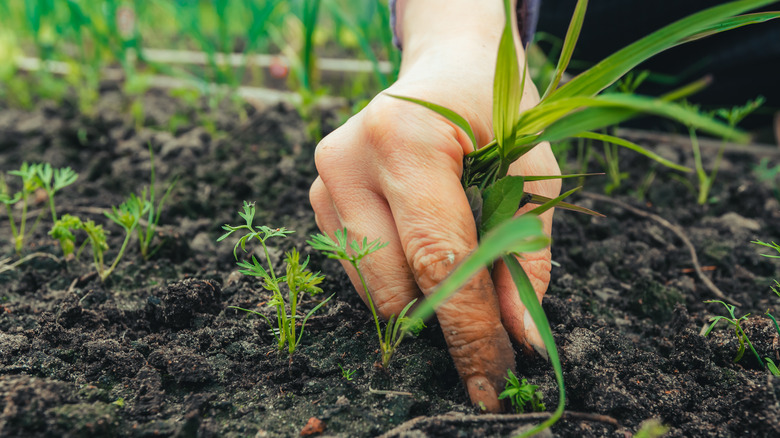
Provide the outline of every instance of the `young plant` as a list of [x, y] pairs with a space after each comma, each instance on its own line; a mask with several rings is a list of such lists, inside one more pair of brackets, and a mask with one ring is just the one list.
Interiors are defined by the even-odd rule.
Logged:
[[[703, 205], [708, 202], [710, 191], [718, 173], [720, 164], [725, 150], [726, 141], [726, 137], [723, 137], [723, 141], [719, 149], [709, 175], [704, 169], [701, 153], [695, 127], [688, 125], [689, 134], [693, 151], [698, 182], [698, 196], [697, 201], [699, 205]], [[710, 113], [726, 121], [730, 129], [735, 130], [738, 123], [751, 113], [760, 107], [764, 101], [764, 97], [760, 96], [753, 100], [750, 100], [745, 104], [741, 106], [736, 106], [729, 109], [725, 108], [719, 109]], [[687, 106], [698, 111], [697, 106], [688, 104]]]
[[550, 418], [523, 435], [529, 436], [549, 427], [562, 416], [565, 400], [562, 369], [549, 325], [528, 278], [514, 254], [538, 250], [547, 245], [539, 220], [527, 215], [512, 219], [520, 203], [543, 204], [531, 213], [537, 214], [555, 205], [571, 207], [560, 202], [568, 193], [553, 200], [523, 191], [523, 182], [551, 177], [507, 177], [508, 166], [545, 140], [551, 142], [569, 138], [590, 138], [626, 147], [677, 170], [690, 171], [624, 139], [594, 131], [623, 122], [644, 112], [671, 118], [724, 137], [746, 140], [745, 136], [711, 118], [672, 102], [693, 93], [697, 87], [688, 86], [656, 99], [628, 93], [602, 92], [645, 60], [671, 47], [719, 32], [780, 17], [778, 12], [737, 15], [768, 4], [774, 0], [737, 1], [709, 8], [673, 23], [622, 49], [560, 86], [560, 81], [570, 61], [585, 15], [587, 0], [578, 0], [563, 46], [555, 73], [538, 105], [521, 113], [519, 109], [526, 72], [519, 67], [512, 32], [511, 15], [515, 13], [509, 0], [505, 0], [505, 26], [500, 40], [494, 80], [493, 125], [495, 138], [485, 146], [477, 144], [471, 127], [465, 118], [438, 104], [406, 96], [392, 96], [429, 108], [444, 117], [467, 134], [473, 143], [474, 151], [465, 157], [461, 181], [474, 211], [480, 238], [480, 247], [440, 284], [437, 291], [414, 311], [411, 318], [431, 316], [437, 306], [458, 290], [474, 274], [500, 257], [506, 264], [518, 289], [520, 297], [539, 331], [554, 369], [559, 387], [559, 406]]
[[72, 231], [79, 230], [86, 232], [87, 238], [76, 256], [80, 255], [81, 249], [88, 243], [92, 250], [93, 264], [100, 279], [104, 282], [114, 271], [122, 257], [132, 236], [141, 218], [141, 212], [136, 204], [130, 201], [126, 201], [117, 207], [112, 207], [112, 213], [105, 212], [105, 216], [122, 227], [125, 232], [125, 237], [119, 251], [111, 265], [105, 266], [105, 253], [109, 248], [102, 225], [97, 225], [91, 220], [84, 222], [78, 217], [67, 214], [54, 223], [49, 233], [54, 238], [59, 241], [64, 254], [67, 257], [74, 253], [76, 238]]
[[[382, 356], [382, 366], [386, 369], [394, 353], [407, 333], [417, 333], [424, 327], [422, 319], [412, 320], [406, 315], [416, 301], [416, 299], [407, 304], [398, 315], [391, 315], [383, 332], [380, 325], [379, 319], [374, 302], [360, 267], [360, 261], [366, 256], [385, 247], [388, 243], [381, 243], [379, 239], [369, 242], [365, 236], [362, 242], [354, 240], [347, 244], [347, 228], [335, 231], [335, 241], [326, 235], [320, 234], [314, 235], [307, 243], [314, 249], [326, 253], [329, 258], [347, 261], [354, 267], [358, 274], [375, 323]], [[404, 331], [401, 327], [407, 327]]]
[[[305, 325], [310, 316], [331, 299], [332, 295], [317, 305], [305, 315], [301, 323], [300, 333], [296, 335], [298, 303], [304, 294], [315, 295], [321, 293], [322, 289], [317, 286], [324, 280], [324, 275], [306, 270], [310, 258], [301, 263], [299, 252], [295, 249], [285, 254], [286, 276], [277, 276], [266, 242], [270, 238], [283, 237], [294, 232], [283, 228], [272, 228], [265, 226], [254, 227], [255, 205], [244, 201], [243, 212], [238, 212], [246, 224], [237, 226], [224, 225], [223, 229], [228, 231], [216, 241], [222, 241], [235, 232], [245, 232], [234, 246], [233, 255], [238, 262], [237, 251], [239, 247], [245, 252], [247, 242], [255, 240], [259, 241], [263, 249], [267, 267], [263, 266], [253, 254], [251, 263], [247, 261], [238, 261], [239, 272], [262, 279], [264, 288], [272, 293], [272, 297], [268, 304], [275, 309], [277, 318], [276, 328], [272, 330], [279, 350], [287, 349], [291, 356], [302, 339]], [[262, 313], [234, 306], [229, 307], [261, 316], [273, 328], [273, 322]], [[286, 301], [282, 289], [282, 284], [286, 284], [287, 296]]]
[[751, 350], [760, 364], [764, 367], [764, 362], [756, 351], [747, 335], [741, 327], [741, 322], [747, 319], [750, 314], [746, 314], [738, 318], [734, 314], [735, 306], [719, 300], [708, 300], [703, 303], [719, 303], [723, 305], [729, 313], [730, 317], [721, 315], [710, 318], [711, 324], [702, 335], [706, 337], [721, 320], [733, 326], [735, 331], [735, 335], [739, 342], [739, 346], [737, 354], [733, 361], [735, 363], [742, 359], [747, 346]]
[[133, 204], [133, 208], [141, 212], [142, 215], [146, 215], [146, 222], [139, 224], [137, 231], [141, 254], [146, 261], [158, 251], [164, 243], [163, 241], [155, 247], [151, 247], [164, 205], [176, 184], [178, 179], [177, 177], [169, 184], [163, 195], [155, 205], [155, 178], [154, 155], [153, 150], [150, 143], [149, 147], [151, 168], [151, 173], [150, 184], [148, 188], [142, 190], [139, 197], [132, 193], [128, 202]]
[[48, 197], [50, 210], [52, 217], [52, 222], [57, 222], [57, 217], [54, 199], [56, 193], [63, 188], [74, 183], [78, 179], [78, 174], [68, 167], [57, 169], [53, 169], [49, 163], [33, 164], [38, 181], [38, 185], [47, 193]]
[[348, 381], [352, 381], [353, 377], [357, 370], [346, 369], [340, 364], [338, 364], [342, 374], [342, 377]]
[[506, 381], [505, 390], [498, 396], [498, 400], [509, 399], [513, 408], [516, 413], [535, 412], [542, 412], [546, 410], [546, 407], [542, 401], [543, 395], [538, 389], [538, 385], [528, 384], [527, 379], [523, 378], [521, 382], [512, 371], [508, 369], [508, 376], [505, 377]]
[[[766, 363], [765, 364], [772, 374], [776, 376], [780, 376], [780, 371], [770, 357], [765, 358]], [[753, 241], [750, 243], [753, 243], [773, 249], [779, 253], [780, 253], [780, 245], [775, 242], [768, 243], [761, 241]], [[780, 337], [780, 323], [779, 325], [777, 319], [768, 309], [765, 313], [772, 321], [775, 328]], [[770, 286], [771, 290], [780, 298], [780, 283], [775, 278], [774, 283], [776, 285]], [[770, 258], [780, 258], [780, 255], [766, 254], [762, 254], [762, 256]]]

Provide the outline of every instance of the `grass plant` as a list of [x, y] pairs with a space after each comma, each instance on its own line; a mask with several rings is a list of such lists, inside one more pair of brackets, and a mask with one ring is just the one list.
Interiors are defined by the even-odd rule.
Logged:
[[[301, 262], [299, 253], [295, 248], [285, 254], [286, 272], [285, 276], [277, 276], [266, 242], [270, 239], [285, 237], [294, 232], [283, 228], [272, 228], [265, 226], [256, 227], [253, 223], [256, 210], [254, 205], [244, 201], [243, 212], [239, 212], [239, 216], [244, 220], [246, 224], [235, 226], [226, 224], [222, 227], [226, 232], [217, 241], [222, 241], [236, 232], [244, 233], [235, 244], [233, 252], [235, 258], [238, 262], [237, 252], [239, 247], [246, 253], [246, 243], [256, 240], [261, 244], [267, 265], [265, 268], [253, 254], [251, 262], [245, 260], [238, 263], [240, 273], [262, 279], [264, 288], [272, 293], [272, 297], [268, 304], [276, 310], [276, 325], [263, 313], [235, 306], [229, 307], [260, 316], [267, 322], [272, 329], [279, 350], [287, 349], [290, 356], [294, 353], [302, 338], [306, 322], [312, 315], [331, 299], [335, 294], [322, 301], [308, 312], [302, 320], [300, 331], [296, 335], [299, 301], [305, 294], [316, 295], [323, 291], [318, 285], [324, 280], [324, 276], [307, 270], [309, 258]], [[286, 283], [287, 295], [286, 300], [282, 287]]]
[[151, 169], [150, 183], [148, 188], [142, 189], [140, 195], [131, 194], [128, 202], [134, 204], [133, 208], [141, 212], [142, 215], [146, 215], [146, 221], [139, 223], [137, 230], [139, 245], [142, 256], [146, 261], [157, 252], [164, 243], [162, 242], [153, 248], [152, 244], [163, 208], [167, 200], [175, 186], [179, 178], [175, 178], [167, 187], [164, 192], [155, 205], [156, 197], [155, 192], [156, 178], [154, 162], [154, 153], [151, 144], [149, 146]]
[[[699, 205], [703, 205], [710, 201], [709, 193], [717, 176], [725, 149], [726, 137], [723, 137], [723, 141], [718, 151], [710, 173], [708, 173], [704, 168], [701, 152], [695, 127], [688, 125], [690, 139], [694, 156], [696, 172], [698, 183], [698, 194], [697, 201]], [[725, 121], [732, 130], [736, 129], [737, 124], [763, 104], [764, 98], [760, 96], [755, 99], [750, 100], [741, 106], [735, 106], [731, 108], [722, 108], [711, 112], [712, 116], [716, 116]], [[698, 111], [698, 106], [688, 104], [688, 106]]]
[[326, 254], [330, 258], [346, 261], [356, 269], [375, 323], [382, 357], [382, 366], [386, 369], [394, 353], [406, 335], [411, 333], [415, 334], [424, 327], [422, 319], [413, 320], [406, 316], [408, 312], [417, 300], [413, 300], [405, 306], [398, 315], [391, 315], [385, 326], [384, 332], [381, 328], [378, 314], [372, 297], [360, 267], [360, 262], [364, 257], [385, 247], [388, 243], [381, 243], [379, 239], [370, 242], [364, 237], [362, 242], [354, 240], [347, 244], [347, 228], [335, 231], [335, 241], [325, 234], [316, 234], [307, 242], [313, 248]]

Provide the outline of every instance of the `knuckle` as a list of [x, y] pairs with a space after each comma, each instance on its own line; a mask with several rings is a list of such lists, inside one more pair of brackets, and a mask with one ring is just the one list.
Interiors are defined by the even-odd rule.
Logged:
[[457, 262], [461, 260], [466, 251], [453, 249], [455, 248], [445, 240], [435, 236], [427, 235], [411, 239], [406, 249], [406, 253], [410, 255], [410, 265], [420, 288], [424, 293], [428, 293], [445, 278], [452, 270]]

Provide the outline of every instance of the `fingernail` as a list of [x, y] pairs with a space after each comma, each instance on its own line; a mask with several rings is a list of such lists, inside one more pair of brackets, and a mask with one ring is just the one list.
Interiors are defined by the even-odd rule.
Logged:
[[546, 359], [548, 358], [547, 352], [538, 330], [533, 321], [528, 310], [526, 310], [524, 316], [525, 338], [527, 343], [539, 354]]
[[499, 403], [495, 389], [486, 377], [478, 375], [467, 378], [466, 385], [472, 403], [487, 412], [502, 412], [500, 401]]

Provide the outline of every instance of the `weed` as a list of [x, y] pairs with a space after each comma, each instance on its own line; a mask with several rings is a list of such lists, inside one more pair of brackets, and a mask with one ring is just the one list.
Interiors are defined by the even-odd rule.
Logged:
[[523, 378], [521, 382], [512, 371], [508, 369], [508, 376], [505, 377], [506, 383], [505, 388], [498, 397], [498, 400], [509, 399], [513, 408], [516, 413], [535, 412], [542, 412], [547, 409], [542, 401], [543, 395], [538, 389], [538, 385], [528, 384], [527, 379]]
[[163, 195], [155, 205], [155, 177], [154, 154], [150, 143], [149, 147], [151, 168], [150, 184], [148, 188], [142, 190], [139, 197], [132, 193], [128, 202], [134, 204], [134, 208], [141, 212], [142, 215], [146, 215], [146, 222], [139, 224], [137, 230], [140, 249], [143, 258], [147, 260], [158, 251], [164, 242], [162, 242], [154, 248], [152, 244], [162, 211], [164, 205], [176, 184], [178, 178], [175, 178], [168, 186]]
[[[347, 228], [335, 231], [335, 241], [326, 235], [320, 234], [315, 235], [307, 242], [314, 249], [326, 253], [329, 258], [347, 261], [354, 267], [358, 274], [375, 323], [382, 356], [382, 366], [387, 367], [394, 353], [407, 333], [418, 333], [424, 326], [422, 320], [418, 320], [413, 323], [406, 315], [417, 299], [413, 300], [404, 307], [398, 316], [392, 314], [388, 321], [383, 332], [380, 326], [379, 318], [371, 295], [360, 267], [360, 261], [366, 256], [385, 247], [388, 243], [381, 243], [379, 239], [369, 242], [365, 236], [362, 242], [354, 240], [347, 244]], [[402, 326], [409, 324], [409, 330], [402, 330]]]
[[[698, 195], [697, 202], [702, 206], [710, 200], [709, 194], [713, 184], [717, 176], [725, 149], [726, 138], [724, 135], [722, 144], [717, 154], [711, 170], [709, 174], [704, 170], [701, 153], [696, 132], [696, 128], [688, 123], [688, 129], [695, 161], [696, 173], [698, 181]], [[736, 106], [729, 109], [719, 109], [709, 113], [726, 121], [730, 129], [735, 130], [738, 123], [743, 119], [762, 105], [764, 101], [764, 97], [760, 96], [753, 100], [750, 100], [745, 104], [741, 106]], [[698, 111], [698, 107], [690, 104], [685, 104], [690, 108], [692, 108]]]
[[[330, 300], [333, 295], [321, 302], [306, 314], [301, 323], [300, 333], [296, 335], [296, 321], [299, 301], [303, 294], [316, 295], [323, 291], [317, 286], [324, 280], [324, 276], [307, 270], [309, 258], [301, 262], [299, 253], [296, 248], [285, 254], [286, 276], [277, 276], [266, 242], [270, 238], [284, 237], [294, 232], [283, 228], [272, 228], [265, 226], [255, 227], [253, 223], [256, 210], [254, 205], [244, 201], [243, 212], [239, 212], [239, 216], [246, 221], [244, 225], [234, 226], [226, 224], [222, 228], [228, 231], [216, 240], [220, 242], [236, 232], [245, 232], [234, 246], [233, 255], [238, 262], [237, 251], [239, 247], [246, 253], [246, 243], [253, 240], [260, 241], [268, 268], [262, 265], [253, 254], [251, 263], [245, 260], [238, 263], [240, 273], [263, 279], [263, 287], [272, 293], [272, 298], [267, 304], [275, 309], [277, 319], [276, 328], [272, 329], [279, 350], [287, 349], [291, 356], [302, 339], [305, 325], [310, 316]], [[272, 327], [274, 326], [270, 319], [262, 313], [234, 306], [229, 307], [260, 316]], [[287, 301], [282, 291], [282, 283], [286, 284], [287, 292]]]

